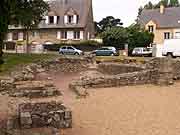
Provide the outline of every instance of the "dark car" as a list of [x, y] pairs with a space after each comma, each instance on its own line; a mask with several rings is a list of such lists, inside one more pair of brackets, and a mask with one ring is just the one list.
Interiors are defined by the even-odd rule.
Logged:
[[95, 54], [97, 56], [116, 56], [117, 55], [117, 51], [116, 51], [115, 47], [103, 47], [98, 49], [94, 51], [93, 50], [93, 54]]

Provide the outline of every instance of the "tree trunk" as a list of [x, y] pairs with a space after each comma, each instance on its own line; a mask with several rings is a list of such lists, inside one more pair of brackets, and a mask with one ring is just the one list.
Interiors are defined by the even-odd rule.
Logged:
[[4, 33], [0, 32], [0, 65], [4, 63], [3, 58], [3, 49], [2, 51], [3, 47], [3, 43], [4, 37]]
[[29, 32], [30, 31], [26, 30], [26, 53], [28, 53], [29, 55], [30, 51], [29, 40]]

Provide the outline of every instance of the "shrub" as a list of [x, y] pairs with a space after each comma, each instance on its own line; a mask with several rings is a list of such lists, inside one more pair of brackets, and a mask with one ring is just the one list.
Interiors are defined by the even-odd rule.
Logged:
[[44, 45], [44, 49], [48, 50], [49, 51], [58, 51], [60, 47], [65, 46], [73, 46], [78, 49], [85, 51], [91, 51], [96, 49], [102, 46], [102, 43], [97, 42], [92, 40], [86, 40], [88, 41], [83, 41], [71, 43], [64, 43], [49, 45]]

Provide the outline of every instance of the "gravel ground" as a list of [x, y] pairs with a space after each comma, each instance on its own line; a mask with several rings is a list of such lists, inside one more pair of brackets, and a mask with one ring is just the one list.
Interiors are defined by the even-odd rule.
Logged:
[[143, 86], [139, 86], [116, 88], [111, 88], [91, 90], [90, 95], [87, 99], [81, 99], [77, 100], [72, 104], [73, 114], [73, 128], [69, 130], [64, 131], [63, 135], [179, 135], [180, 133], [180, 82], [175, 85], [170, 87], [162, 87], [147, 85]]
[[[36, 101], [40, 101], [63, 100], [66, 104], [72, 108], [73, 114], [73, 128], [65, 130], [60, 135], [179, 135], [180, 133], [180, 82], [175, 83], [175, 85], [168, 87], [162, 87], [150, 85], [138, 86], [115, 88], [89, 89], [90, 95], [85, 99], [79, 99], [68, 89], [68, 85], [71, 80], [76, 78], [79, 74], [66, 75], [68, 74], [57, 74], [53, 77], [56, 85], [63, 93], [65, 97], [57, 97], [41, 99], [37, 99]], [[10, 98], [6, 96], [0, 95], [0, 121], [9, 112], [10, 114], [16, 110], [13, 109], [20, 102], [28, 101], [22, 98], [23, 99]]]

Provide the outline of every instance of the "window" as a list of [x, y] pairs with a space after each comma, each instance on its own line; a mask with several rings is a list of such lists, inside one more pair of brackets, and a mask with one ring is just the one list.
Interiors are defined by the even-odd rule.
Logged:
[[69, 15], [68, 18], [68, 23], [71, 23], [69, 24], [73, 23], [73, 15]]
[[180, 32], [176, 32], [175, 34], [175, 38], [180, 39]]
[[79, 21], [79, 15], [77, 15], [77, 19], [76, 22], [78, 25]]
[[13, 40], [18, 40], [18, 32], [14, 32], [13, 35]]
[[170, 39], [170, 32], [165, 32], [164, 35], [164, 39]]
[[54, 23], [54, 17], [53, 16], [49, 16], [49, 23], [52, 24]]
[[148, 31], [150, 32], [154, 32], [154, 26], [148, 26]]
[[60, 20], [60, 16], [57, 16], [57, 24], [59, 24]]
[[67, 39], [67, 31], [62, 31], [61, 34], [61, 39]]
[[33, 37], [37, 37], [38, 36], [38, 32], [34, 31], [33, 30], [32, 35]]
[[60, 48], [64, 50], [67, 48], [65, 47]]
[[68, 50], [73, 50], [75, 49], [71, 47], [67, 47]]
[[75, 31], [74, 34], [74, 39], [80, 39], [80, 31]]

